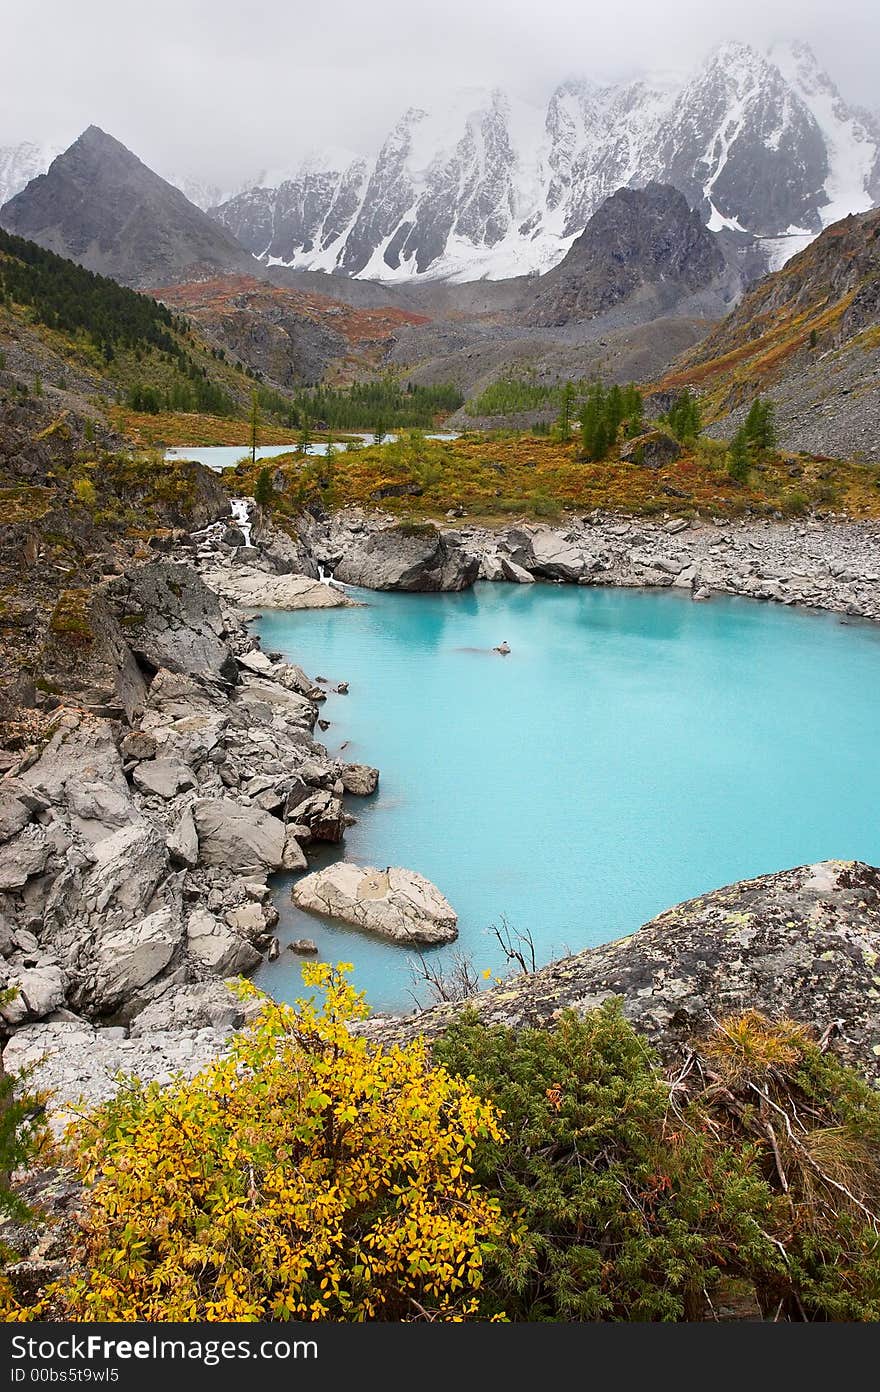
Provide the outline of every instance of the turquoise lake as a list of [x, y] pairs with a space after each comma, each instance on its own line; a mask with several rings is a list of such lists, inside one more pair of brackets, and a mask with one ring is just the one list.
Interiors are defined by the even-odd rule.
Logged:
[[[415, 869], [436, 883], [459, 914], [459, 941], [434, 951], [447, 960], [457, 948], [471, 955], [478, 969], [502, 970], [503, 956], [487, 930], [502, 921], [532, 933], [540, 962], [626, 934], [669, 905], [739, 879], [825, 858], [880, 860], [878, 694], [880, 687], [880, 628], [835, 617], [726, 597], [695, 605], [686, 593], [483, 584], [456, 596], [361, 593], [365, 608], [264, 614], [258, 625], [265, 650], [279, 650], [314, 675], [350, 682], [349, 696], [330, 695], [321, 713], [333, 723], [323, 738], [331, 752], [381, 768], [380, 792], [372, 799], [348, 801], [359, 821], [347, 833], [344, 855], [361, 863]], [[407, 950], [299, 912], [285, 883], [275, 898], [282, 910], [281, 942], [311, 936], [325, 959], [352, 961], [356, 982], [376, 1010], [411, 1010], [413, 986]], [[278, 998], [292, 999], [301, 991], [300, 958], [284, 950], [277, 962], [262, 966], [256, 981]], [[504, 639], [513, 651], [505, 658], [490, 650]], [[320, 853], [313, 866], [340, 854], [334, 847]]]

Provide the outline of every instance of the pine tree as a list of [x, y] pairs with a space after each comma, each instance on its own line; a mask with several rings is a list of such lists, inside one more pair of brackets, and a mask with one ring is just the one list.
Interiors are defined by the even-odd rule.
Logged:
[[308, 454], [312, 443], [311, 424], [309, 417], [304, 411], [301, 416], [301, 425], [298, 446], [298, 453], [304, 456]]
[[751, 463], [751, 459], [745, 430], [742, 426], [731, 439], [728, 454], [728, 473], [731, 480], [739, 484], [745, 484], [748, 480]]
[[250, 441], [251, 447], [252, 465], [255, 466], [258, 446], [259, 418], [259, 405], [257, 393], [253, 391], [251, 402], [250, 425]]
[[699, 436], [701, 428], [701, 413], [698, 399], [687, 389], [672, 405], [661, 419], [681, 443], [691, 443]]
[[254, 501], [262, 508], [269, 508], [273, 501], [274, 492], [269, 467], [262, 467], [257, 475], [254, 487]]
[[759, 397], [753, 402], [746, 419], [744, 428], [746, 440], [757, 449], [766, 450], [774, 448], [776, 443], [775, 408], [774, 403]]
[[557, 423], [557, 427], [560, 440], [565, 443], [570, 442], [572, 431], [572, 413], [575, 397], [575, 388], [573, 382], [567, 380], [562, 390], [559, 415]]

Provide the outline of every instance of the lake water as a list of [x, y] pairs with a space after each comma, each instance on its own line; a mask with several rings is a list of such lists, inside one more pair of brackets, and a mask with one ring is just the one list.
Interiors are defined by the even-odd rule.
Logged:
[[[165, 459], [171, 461], [194, 460], [217, 472], [234, 467], [240, 460], [250, 458], [250, 448], [245, 445], [202, 447], [176, 447], [165, 450]], [[256, 451], [258, 461], [268, 460], [297, 450], [298, 446], [296, 442], [260, 447]], [[322, 456], [327, 454], [328, 445], [325, 441], [310, 444], [306, 451], [308, 455]], [[426, 438], [451, 440], [458, 437], [453, 433], [428, 434]], [[346, 432], [355, 435], [365, 443], [373, 443], [373, 435], [357, 432]], [[334, 453], [342, 452], [349, 447], [341, 440], [333, 445]], [[383, 443], [391, 443], [399, 437], [394, 433], [385, 435]]]
[[[667, 906], [728, 882], [822, 858], [880, 860], [878, 692], [880, 688], [880, 628], [774, 605], [722, 597], [700, 605], [680, 593], [483, 584], [458, 595], [360, 594], [369, 607], [293, 613], [266, 612], [259, 624], [265, 650], [280, 649], [312, 674], [350, 681], [350, 695], [331, 695], [321, 712], [333, 723], [324, 738], [331, 751], [381, 768], [380, 791], [372, 800], [349, 800], [358, 822], [346, 835], [346, 857], [382, 868], [393, 863], [419, 871], [437, 884], [459, 913], [459, 942], [434, 951], [447, 960], [457, 946], [472, 955], [478, 969], [500, 970], [504, 962], [487, 929], [503, 920], [533, 934], [540, 962], [628, 933]], [[301, 913], [290, 904], [287, 883], [276, 897], [282, 909], [281, 941], [312, 936], [325, 959], [353, 961], [356, 980], [375, 1009], [409, 1009], [412, 1004], [408, 950]], [[276, 963], [263, 965], [256, 980], [278, 998], [293, 999], [301, 989], [299, 958], [284, 950]], [[489, 651], [505, 638], [513, 650], [507, 658]]]

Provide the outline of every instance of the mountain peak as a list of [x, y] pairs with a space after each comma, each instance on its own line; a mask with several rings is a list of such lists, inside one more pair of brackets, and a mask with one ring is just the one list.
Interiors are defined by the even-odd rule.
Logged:
[[92, 270], [138, 289], [256, 267], [253, 260], [222, 227], [188, 201], [180, 191], [154, 173], [123, 144], [96, 125], [91, 125], [39, 175], [1, 209], [2, 225], [10, 231], [30, 239]]
[[726, 263], [716, 240], [676, 187], [652, 181], [641, 189], [621, 188], [602, 203], [559, 265], [538, 280], [525, 313], [526, 323], [539, 326], [557, 326], [594, 317], [628, 305], [629, 323], [671, 311], [691, 296], [718, 288]]

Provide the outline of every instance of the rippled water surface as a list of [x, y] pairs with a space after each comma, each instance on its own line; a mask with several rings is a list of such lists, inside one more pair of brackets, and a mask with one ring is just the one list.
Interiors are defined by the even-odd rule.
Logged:
[[[501, 955], [487, 929], [503, 920], [533, 934], [540, 961], [628, 933], [666, 906], [731, 881], [824, 857], [880, 859], [878, 700], [880, 685], [880, 629], [780, 606], [720, 598], [698, 605], [679, 593], [484, 584], [457, 596], [363, 594], [365, 608], [264, 615], [259, 626], [266, 650], [280, 649], [312, 674], [350, 681], [349, 696], [330, 696], [322, 712], [333, 723], [324, 738], [331, 751], [381, 768], [380, 792], [368, 801], [350, 800], [359, 822], [347, 833], [346, 856], [379, 867], [395, 864], [421, 871], [442, 889], [459, 914], [459, 947], [472, 955], [478, 969], [501, 969]], [[291, 906], [285, 885], [281, 943], [303, 935], [315, 938], [325, 958], [349, 960], [374, 1009], [412, 1006], [408, 951], [302, 914]], [[278, 962], [261, 967], [259, 983], [278, 997], [292, 999], [300, 989], [299, 958], [284, 950]], [[505, 658], [490, 651], [504, 639], [513, 651]]]

